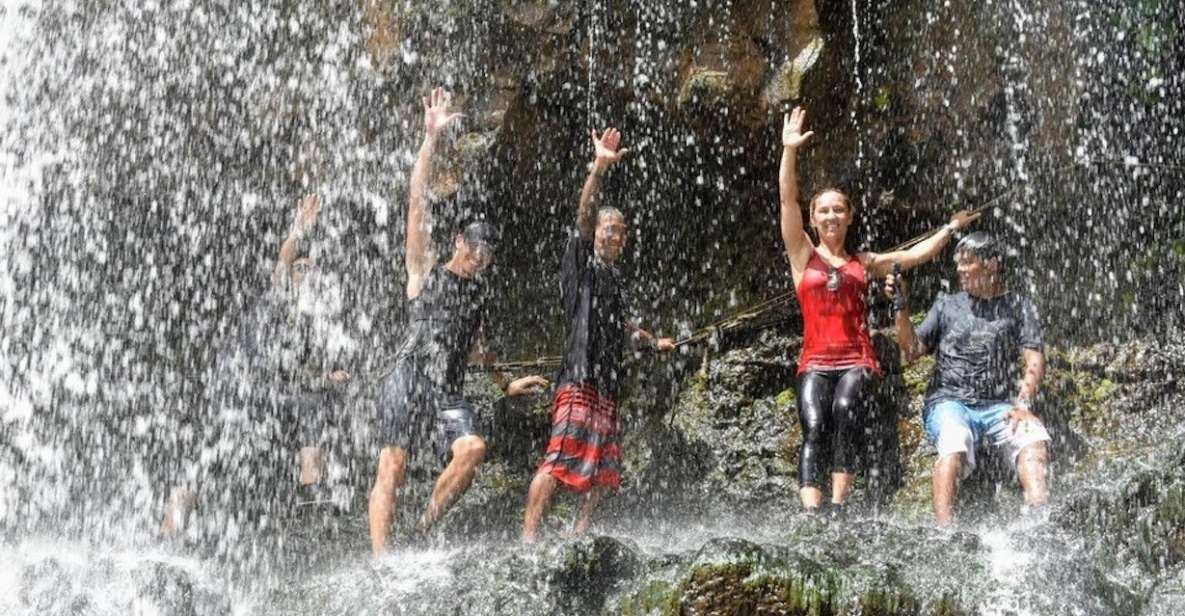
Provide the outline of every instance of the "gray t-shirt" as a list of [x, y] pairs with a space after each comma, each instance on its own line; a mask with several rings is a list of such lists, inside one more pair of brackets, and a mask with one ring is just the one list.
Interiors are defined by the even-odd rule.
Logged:
[[1029, 299], [1012, 292], [993, 298], [977, 298], [962, 292], [954, 295], [939, 296], [916, 334], [928, 351], [936, 353], [936, 365], [925, 398], [925, 409], [942, 400], [954, 399], [969, 404], [978, 404], [1010, 400], [1016, 394], [1021, 373], [1022, 349], [1043, 350], [1042, 332], [1036, 309]]

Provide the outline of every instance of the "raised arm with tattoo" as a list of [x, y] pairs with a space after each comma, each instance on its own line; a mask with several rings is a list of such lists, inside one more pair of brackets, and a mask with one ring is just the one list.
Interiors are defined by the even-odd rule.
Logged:
[[425, 117], [425, 134], [411, 176], [409, 186], [406, 240], [407, 297], [412, 300], [419, 295], [428, 274], [435, 263], [436, 256], [430, 250], [431, 212], [428, 203], [427, 194], [432, 172], [432, 158], [441, 132], [452, 122], [463, 115], [459, 113], [450, 113], [448, 109], [452, 97], [442, 88], [436, 88], [423, 102]]

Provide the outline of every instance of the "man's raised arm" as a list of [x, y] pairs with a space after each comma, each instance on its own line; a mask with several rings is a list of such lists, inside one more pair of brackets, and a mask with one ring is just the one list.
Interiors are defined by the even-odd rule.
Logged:
[[577, 215], [577, 228], [582, 239], [591, 240], [595, 233], [597, 208], [596, 203], [599, 194], [601, 179], [610, 167], [621, 159], [629, 148], [619, 148], [621, 137], [619, 132], [614, 128], [608, 128], [599, 137], [595, 130], [589, 131], [593, 143], [595, 155], [590, 171], [581, 191]]
[[409, 299], [418, 296], [426, 276], [433, 265], [434, 258], [430, 249], [430, 230], [431, 214], [428, 204], [427, 194], [432, 172], [432, 158], [441, 132], [449, 123], [463, 115], [459, 113], [451, 113], [447, 110], [452, 97], [442, 88], [435, 88], [428, 98], [423, 99], [425, 134], [409, 181], [408, 209], [406, 237], [406, 267], [408, 274], [407, 292]]

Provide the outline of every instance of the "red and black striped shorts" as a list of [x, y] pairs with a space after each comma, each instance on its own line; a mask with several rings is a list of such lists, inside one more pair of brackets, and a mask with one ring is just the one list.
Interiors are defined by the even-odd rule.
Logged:
[[594, 386], [568, 383], [559, 387], [555, 395], [551, 416], [552, 430], [545, 458], [537, 473], [550, 475], [575, 492], [585, 492], [596, 486], [619, 488], [621, 480], [621, 452], [615, 400], [599, 394]]

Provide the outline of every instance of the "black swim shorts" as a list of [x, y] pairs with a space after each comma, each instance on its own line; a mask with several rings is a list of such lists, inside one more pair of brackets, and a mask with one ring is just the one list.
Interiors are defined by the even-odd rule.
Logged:
[[480, 436], [478, 417], [472, 405], [461, 396], [447, 393], [422, 371], [417, 369], [415, 358], [407, 357], [399, 360], [394, 368], [384, 379], [378, 401], [379, 435], [385, 445], [400, 447], [411, 454], [426, 446], [430, 447], [436, 456], [442, 460], [446, 459], [453, 442], [462, 437], [472, 435]]

